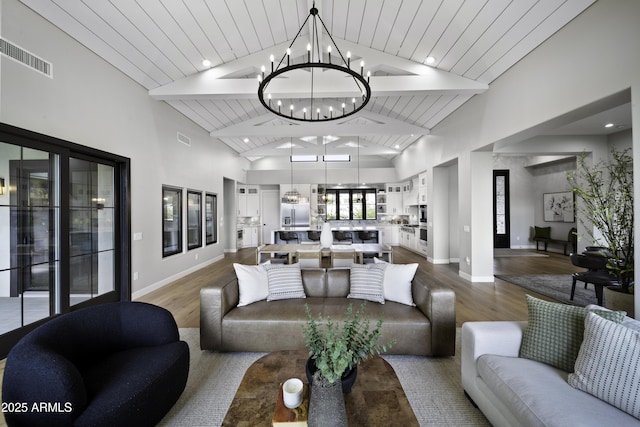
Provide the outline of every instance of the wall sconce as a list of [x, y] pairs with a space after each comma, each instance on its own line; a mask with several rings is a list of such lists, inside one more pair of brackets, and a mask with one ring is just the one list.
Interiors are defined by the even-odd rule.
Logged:
[[4, 178], [0, 178], [0, 195], [4, 195], [5, 193], [5, 180]]

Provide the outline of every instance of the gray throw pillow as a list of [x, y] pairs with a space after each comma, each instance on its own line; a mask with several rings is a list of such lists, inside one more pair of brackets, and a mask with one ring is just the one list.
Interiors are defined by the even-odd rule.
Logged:
[[520, 352], [520, 357], [545, 363], [568, 372], [573, 372], [574, 366], [584, 336], [584, 320], [588, 312], [592, 312], [620, 324], [624, 319], [626, 313], [622, 312], [602, 310], [593, 310], [585, 308], [540, 300], [527, 294], [528, 318], [528, 324], [524, 332]]

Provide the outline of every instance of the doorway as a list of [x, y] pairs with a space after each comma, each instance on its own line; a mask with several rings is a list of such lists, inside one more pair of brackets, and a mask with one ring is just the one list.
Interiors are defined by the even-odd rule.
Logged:
[[494, 242], [494, 248], [510, 248], [510, 220], [509, 197], [509, 170], [493, 170], [493, 216]]
[[275, 243], [272, 241], [275, 230], [279, 229], [280, 225], [280, 194], [279, 190], [261, 190], [262, 200], [262, 217], [263, 225], [262, 230], [263, 234], [262, 239], [262, 243], [264, 244]]

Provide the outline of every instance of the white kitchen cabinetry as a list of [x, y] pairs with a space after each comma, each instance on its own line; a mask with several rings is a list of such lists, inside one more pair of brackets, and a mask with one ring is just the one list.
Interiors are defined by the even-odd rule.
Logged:
[[396, 246], [400, 243], [400, 230], [399, 225], [389, 225], [387, 226], [383, 226], [379, 228], [379, 242], [384, 244]]
[[243, 227], [243, 236], [242, 247], [257, 247], [259, 244], [259, 228], [261, 227], [255, 226], [251, 226], [249, 227]]
[[427, 173], [426, 171], [424, 172], [419, 174], [418, 177], [418, 192], [419, 204], [422, 205], [426, 205], [427, 203]]
[[399, 184], [386, 184], [386, 213], [389, 215], [399, 215], [403, 214], [403, 197], [402, 199], [403, 191], [403, 185], [398, 183]]
[[237, 216], [242, 217], [251, 217], [260, 215], [260, 208], [259, 187], [255, 185], [239, 185], [237, 193]]

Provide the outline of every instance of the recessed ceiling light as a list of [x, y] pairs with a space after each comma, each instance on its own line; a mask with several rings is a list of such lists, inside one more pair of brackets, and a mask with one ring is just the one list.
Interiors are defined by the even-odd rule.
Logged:
[[249, 139], [248, 138], [244, 138], [243, 142], [244, 140], [244, 143], [248, 143], [249, 141]]
[[401, 148], [400, 147], [399, 144], [396, 144], [395, 147], [397, 149]]
[[205, 59], [202, 61], [202, 65], [205, 67], [210, 67], [211, 65], [211, 61], [207, 59]]
[[429, 65], [431, 65], [435, 63], [436, 62], [436, 58], [432, 56], [430, 56], [426, 58], [425, 63]]
[[608, 123], [603, 127], [608, 128], [610, 128], [614, 126], [614, 124], [612, 123]]

